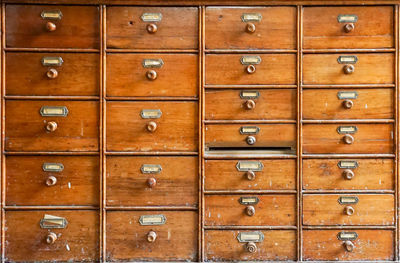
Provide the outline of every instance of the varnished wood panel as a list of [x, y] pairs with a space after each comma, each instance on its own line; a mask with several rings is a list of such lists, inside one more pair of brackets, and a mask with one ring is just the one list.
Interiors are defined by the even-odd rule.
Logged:
[[[206, 45], [206, 49], [296, 49], [296, 10], [292, 7], [258, 7], [254, 8], [244, 7], [206, 7], [205, 23]], [[245, 22], [241, 19], [243, 14], [258, 14], [262, 16], [261, 21], [257, 22]], [[246, 29], [247, 23], [251, 23], [255, 25], [255, 32], [250, 33]]]
[[[198, 60], [197, 55], [189, 54], [108, 54], [107, 59], [107, 96], [141, 96], [145, 97], [160, 96], [183, 96], [198, 97]], [[164, 63], [161, 68], [146, 68], [142, 66], [145, 59], [161, 59]], [[156, 79], [148, 79], [147, 74], [151, 71], [156, 72]]]
[[[115, 156], [113, 157], [107, 157], [107, 205], [112, 206], [164, 206], [168, 205], [183, 206], [195, 206], [198, 202], [198, 178], [197, 174], [198, 162], [197, 158], [193, 157], [135, 157]], [[145, 173], [141, 171], [142, 166], [150, 164], [161, 166], [161, 172], [155, 174]], [[148, 180], [155, 179], [155, 186], [150, 186]]]
[[[284, 226], [295, 225], [296, 219], [296, 199], [294, 195], [288, 195], [207, 195], [205, 198], [205, 225], [218, 226], [224, 225], [245, 226], [261, 226], [265, 225], [270, 226]], [[258, 204], [250, 205], [245, 205], [240, 203], [239, 200], [242, 197], [257, 197], [259, 200]], [[245, 213], [248, 206], [253, 206], [255, 210], [255, 214], [251, 216]]]
[[[45, 210], [43, 211], [7, 211], [5, 217], [5, 229], [6, 227], [5, 237], [6, 241], [5, 246], [5, 260], [9, 262], [48, 261], [84, 261], [91, 262], [99, 260], [99, 217], [97, 211], [68, 210], [64, 211], [60, 210]], [[66, 229], [42, 229], [39, 224], [45, 214], [61, 217], [64, 217], [68, 222]], [[56, 233], [58, 239], [52, 244], [46, 244], [46, 238], [50, 232]]]
[[[198, 217], [195, 212], [149, 211], [108, 211], [106, 215], [107, 217], [107, 242], [106, 261], [112, 261], [197, 261], [197, 233]], [[167, 222], [163, 225], [152, 225], [148, 226], [140, 225], [139, 220], [141, 215], [164, 215]], [[147, 236], [150, 231], [154, 231], [157, 235], [156, 240], [152, 243], [147, 241]]]
[[[10, 206], [15, 205], [21, 205], [25, 206], [34, 205], [38, 205], [42, 206], [49, 205], [99, 205], [99, 159], [95, 156], [6, 156], [6, 204]], [[42, 167], [44, 163], [55, 163], [62, 164], [64, 169], [60, 172], [52, 172], [44, 171]], [[56, 184], [47, 186], [46, 182], [51, 177], [56, 177]]]

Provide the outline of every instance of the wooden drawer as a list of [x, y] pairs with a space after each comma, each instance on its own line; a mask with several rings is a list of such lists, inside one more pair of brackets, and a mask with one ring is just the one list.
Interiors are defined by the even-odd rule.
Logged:
[[205, 190], [294, 190], [296, 187], [296, 181], [295, 177], [296, 173], [296, 162], [292, 159], [285, 160], [205, 160]]
[[[320, 85], [325, 84], [394, 84], [394, 54], [388, 53], [375, 53], [371, 54], [308, 54], [303, 56], [303, 74], [304, 84]], [[355, 62], [346, 62], [349, 60], [353, 61], [358, 60]]]
[[[5, 216], [5, 260], [8, 262], [31, 262], [58, 261], [62, 262], [71, 261], [81, 261], [93, 262], [99, 260], [99, 215], [96, 211], [74, 210], [41, 210], [39, 211], [6, 211]], [[42, 223], [45, 226], [53, 228], [42, 228], [40, 222], [47, 214], [46, 221], [49, 215], [58, 217], [56, 222], [52, 224], [46, 222]], [[65, 219], [67, 224], [64, 228], [54, 228], [54, 224], [59, 227], [58, 223], [63, 223], [60, 217]], [[53, 241], [55, 236], [57, 237], [54, 243], [50, 243]]]
[[[7, 5], [5, 14], [6, 26], [5, 34], [7, 47], [42, 48], [99, 48], [100, 37], [99, 12], [99, 7], [93, 6], [66, 6], [44, 5]], [[61, 15], [61, 19], [57, 18]]]
[[34, 205], [92, 205], [94, 206], [99, 204], [99, 158], [96, 156], [6, 156], [6, 206], [21, 205], [27, 206]]
[[147, 97], [162, 96], [186, 96], [197, 97], [198, 91], [198, 59], [197, 55], [189, 54], [108, 54], [107, 59], [107, 96], [143, 96]]
[[317, 194], [303, 195], [303, 224], [306, 225], [394, 225], [394, 196], [390, 194], [331, 194], [327, 195]]
[[[198, 217], [197, 213], [189, 211], [183, 212], [161, 211], [109, 211], [107, 214], [107, 233], [106, 240], [107, 244], [106, 261], [197, 261], [198, 241], [198, 234], [197, 230], [198, 224]], [[163, 222], [150, 225], [151, 222], [158, 221]]]
[[395, 179], [394, 163], [393, 159], [310, 159], [303, 159], [303, 189], [310, 190], [318, 190], [322, 189], [327, 190], [394, 190], [394, 177]]
[[[206, 113], [205, 118], [211, 120], [255, 120], [278, 119], [289, 119], [294, 120], [296, 117], [297, 94], [295, 89], [273, 89], [269, 90], [207, 90], [205, 94], [205, 111]], [[230, 107], [226, 107], [226, 105], [230, 105]]]
[[195, 206], [198, 202], [198, 159], [194, 157], [118, 157], [107, 157], [107, 205], [112, 206], [165, 206], [169, 205], [182, 206]]
[[254, 8], [240, 7], [206, 7], [205, 25], [206, 43], [206, 49], [296, 49], [296, 9], [292, 7], [258, 7]]
[[287, 194], [289, 195], [209, 195], [205, 197], [205, 225], [214, 226], [228, 225], [237, 226], [246, 226], [257, 225], [261, 226], [265, 225], [272, 226], [287, 226], [296, 224], [296, 196]]
[[107, 102], [107, 151], [172, 151], [197, 151], [198, 147], [198, 123], [197, 119], [198, 113], [198, 104], [194, 102]]
[[[355, 153], [388, 154], [393, 153], [393, 124], [307, 124], [303, 126], [303, 149], [304, 153]], [[354, 126], [358, 130], [353, 134], [343, 134], [346, 133], [350, 133], [346, 130], [353, 130]], [[340, 129], [344, 130], [342, 135], [337, 131]], [[355, 140], [351, 144], [351, 136]]]
[[245, 124], [241, 125], [235, 124], [208, 124], [205, 129], [205, 143], [207, 148], [241, 147], [263, 147], [275, 150], [291, 150], [295, 147], [296, 141], [296, 127], [292, 124]]
[[236, 85], [279, 84], [295, 84], [296, 80], [296, 56], [293, 54], [256, 54], [252, 55], [238, 54], [209, 54], [205, 56], [205, 64], [206, 84], [223, 85]]
[[[99, 106], [98, 102], [92, 101], [47, 101], [43, 100], [37, 101], [8, 100], [5, 104], [5, 110], [7, 117], [5, 123], [5, 147], [6, 151], [98, 151], [99, 131]], [[61, 115], [66, 113], [66, 117]]]
[[394, 42], [393, 31], [394, 27], [393, 23], [394, 21], [393, 16], [394, 8], [390, 6], [373, 6], [369, 7], [365, 6], [361, 7], [349, 6], [341, 6], [339, 7], [308, 7], [304, 8], [304, 22], [303, 26], [304, 34], [304, 48], [309, 49], [320, 49], [333, 48], [340, 49], [363, 48], [390, 48], [394, 47]]
[[[369, 261], [388, 260], [394, 260], [394, 232], [391, 230], [355, 230], [347, 229], [345, 230], [303, 230], [303, 259], [308, 261], [311, 260], [339, 260], [344, 261], [365, 260]], [[340, 232], [344, 232], [344, 235], [350, 232], [353, 236], [353, 232], [357, 234], [357, 239], [350, 241], [355, 246], [351, 252], [346, 250], [345, 240], [339, 240], [338, 236]], [[348, 249], [351, 250], [351, 245], [349, 242]]]
[[306, 119], [386, 119], [394, 118], [393, 89], [310, 89], [303, 90], [303, 118]]
[[198, 49], [198, 9], [191, 7], [132, 7], [122, 6], [124, 7], [109, 6], [107, 9], [107, 48], [152, 49]]
[[[242, 261], [281, 261], [296, 260], [296, 232], [291, 230], [264, 230], [260, 231], [256, 230], [207, 230], [205, 233], [205, 261], [209, 262], [224, 261], [230, 262], [239, 260]], [[252, 246], [256, 246], [256, 252], [249, 252]], [[257, 240], [257, 239], [260, 234], [263, 238], [262, 242]], [[242, 237], [246, 238], [250, 235], [253, 239], [242, 239]], [[244, 242], [248, 240], [256, 240], [255, 242]], [[237, 239], [239, 235], [241, 242]]]
[[12, 53], [6, 53], [6, 95], [29, 95], [56, 96], [60, 95], [79, 96], [99, 95], [99, 55], [92, 53]]

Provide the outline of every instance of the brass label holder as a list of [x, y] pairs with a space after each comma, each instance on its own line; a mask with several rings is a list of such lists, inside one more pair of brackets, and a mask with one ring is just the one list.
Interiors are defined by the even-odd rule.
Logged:
[[46, 56], [41, 59], [41, 64], [44, 66], [60, 66], [62, 65], [64, 61], [63, 61], [62, 57], [50, 57]]
[[160, 214], [161, 215], [144, 215], [140, 216], [140, 217], [139, 221], [140, 225], [145, 225], [143, 226], [150, 225], [164, 225], [166, 222], [166, 218], [164, 215]]
[[143, 13], [141, 17], [141, 20], [144, 22], [160, 22], [162, 19], [162, 14], [160, 13]]
[[162, 114], [161, 110], [157, 109], [143, 109], [140, 114], [141, 118], [146, 119], [157, 119], [161, 117], [162, 115]]
[[340, 23], [354, 23], [358, 21], [358, 16], [353, 14], [340, 14], [339, 16], [338, 14], [337, 21]]
[[243, 13], [241, 17], [241, 20], [244, 22], [260, 22], [262, 19], [262, 15], [259, 13]]
[[142, 66], [145, 68], [160, 68], [164, 65], [164, 61], [160, 58], [161, 59], [143, 59], [142, 62]]
[[260, 64], [262, 60], [260, 56], [242, 56], [240, 59], [241, 64], [244, 65], [256, 65]]
[[259, 98], [260, 94], [259, 91], [241, 91], [240, 94], [240, 98], [243, 99], [255, 99]]
[[339, 64], [356, 64], [358, 60], [357, 56], [351, 55], [342, 55], [344, 56], [339, 56], [337, 60]]
[[141, 167], [141, 172], [144, 174], [158, 174], [162, 171], [162, 167], [161, 165], [153, 164], [143, 164]]
[[41, 14], [42, 19], [61, 20], [62, 16], [62, 12], [59, 10], [44, 10], [46, 11], [42, 11]]
[[40, 113], [42, 117], [65, 117], [67, 116], [69, 112], [66, 106], [42, 106], [40, 110]]
[[357, 91], [341, 91], [337, 93], [338, 100], [339, 99], [357, 99], [358, 95]]
[[236, 165], [237, 170], [242, 172], [251, 171], [262, 171], [264, 167], [263, 163], [262, 163], [259, 161], [238, 161]]
[[355, 126], [340, 126], [337, 128], [337, 132], [340, 134], [355, 134], [358, 130], [359, 129]]
[[259, 198], [257, 197], [240, 197], [239, 199], [239, 203], [243, 205], [255, 205], [259, 203]]
[[339, 232], [337, 235], [338, 240], [345, 241], [353, 241], [357, 239], [358, 238], [358, 234], [355, 232], [347, 232], [341, 231], [343, 232]]
[[68, 226], [68, 222], [65, 218], [51, 215], [45, 214], [43, 218], [43, 219], [40, 220], [40, 227], [44, 229], [61, 229], [66, 228], [67, 224]]
[[343, 205], [352, 204], [357, 204], [359, 200], [358, 197], [354, 196], [340, 196], [338, 200], [339, 204]]
[[264, 235], [262, 232], [258, 231], [253, 231], [251, 232], [241, 232], [237, 235], [237, 239], [240, 243], [257, 242], [262, 242], [264, 239]]
[[338, 167], [342, 169], [354, 169], [358, 167], [358, 162], [353, 160], [342, 160], [338, 162]]
[[64, 167], [62, 163], [43, 163], [42, 167], [43, 171], [48, 172], [62, 172], [64, 169]]
[[255, 126], [241, 126], [239, 132], [240, 130], [240, 134], [245, 135], [255, 135], [259, 133], [260, 129], [259, 127]]

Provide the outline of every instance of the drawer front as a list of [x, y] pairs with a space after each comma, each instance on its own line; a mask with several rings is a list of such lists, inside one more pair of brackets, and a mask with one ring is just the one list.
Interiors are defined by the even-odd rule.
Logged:
[[312, 89], [303, 90], [303, 115], [304, 119], [389, 119], [394, 117], [393, 89]]
[[190, 96], [195, 97], [198, 93], [198, 59], [197, 55], [189, 54], [109, 54], [107, 57], [107, 96], [157, 96]]
[[249, 55], [241, 54], [223, 54], [225, 55], [208, 54], [205, 58], [205, 64], [206, 84], [223, 85], [236, 85], [279, 84], [295, 84], [296, 78], [296, 56], [293, 54], [253, 54]]
[[327, 190], [394, 190], [394, 177], [395, 179], [394, 163], [393, 159], [310, 159], [303, 159], [303, 189], [310, 190], [318, 190], [322, 189]]
[[[183, 212], [161, 211], [127, 211], [123, 212], [117, 211], [109, 211], [107, 214], [107, 234], [106, 238], [107, 246], [106, 256], [108, 261], [197, 261], [198, 241], [197, 229], [198, 223], [198, 217], [197, 213], [189, 211]], [[150, 225], [146, 222], [153, 221], [160, 220], [165, 222], [158, 225]]]
[[209, 195], [205, 197], [205, 225], [214, 226], [228, 225], [237, 226], [267, 225], [268, 226], [291, 226], [296, 224], [296, 197], [293, 195]]
[[349, 194], [311, 195], [303, 195], [303, 224], [306, 225], [394, 225], [394, 196], [390, 194]]
[[198, 46], [198, 9], [190, 7], [115, 7], [107, 7], [107, 48], [152, 49], [196, 49]]
[[283, 150], [281, 149], [290, 150], [295, 147], [296, 133], [296, 129], [295, 125], [289, 124], [245, 124], [241, 125], [233, 124], [211, 124], [206, 125], [205, 138], [206, 147], [210, 148], [221, 147], [264, 147], [275, 150]]
[[296, 181], [295, 177], [296, 173], [296, 165], [295, 160], [289, 159], [287, 160], [205, 160], [205, 190], [294, 190]]
[[35, 205], [98, 205], [99, 201], [99, 158], [95, 156], [6, 156], [6, 204], [10, 206], [17, 205], [24, 205], [28, 206]]
[[198, 123], [197, 119], [198, 113], [198, 104], [194, 102], [107, 102], [107, 150], [114, 151], [197, 151], [198, 147]]
[[[296, 232], [289, 230], [270, 230], [266, 231], [250, 230], [207, 230], [205, 233], [205, 261], [209, 262], [224, 261], [235, 261], [239, 260], [248, 261], [261, 261], [276, 260], [281, 261], [296, 260]], [[249, 242], [245, 242], [246, 240], [239, 241], [238, 237], [246, 237], [246, 234], [254, 235], [259, 235], [263, 237], [263, 241]], [[251, 247], [255, 247], [257, 251], [251, 252]]]
[[[280, 89], [274, 90], [207, 90], [205, 93], [206, 113], [205, 118], [211, 120], [236, 120], [234, 119], [245, 120], [288, 119], [294, 120], [296, 117], [296, 111], [297, 97], [296, 90], [290, 89]], [[230, 107], [226, 107], [226, 105], [230, 105]]]
[[5, 103], [5, 109], [7, 117], [5, 123], [6, 134], [5, 147], [6, 151], [98, 151], [98, 143], [99, 133], [98, 129], [99, 123], [99, 107], [98, 102], [90, 101], [30, 101], [10, 100]]
[[248, 8], [242, 7], [238, 8], [234, 7], [207, 7], [205, 21], [206, 36], [211, 36], [206, 38], [206, 49], [296, 49], [296, 9], [292, 7], [268, 7]]
[[[303, 126], [303, 149], [304, 153], [367, 153], [388, 154], [393, 153], [393, 124], [307, 124]], [[354, 126], [358, 130], [354, 133], [345, 132], [347, 130], [353, 130]], [[339, 133], [338, 129], [346, 130], [343, 132]], [[353, 143], [351, 138], [354, 138]]]
[[[365, 260], [369, 261], [374, 260], [394, 260], [394, 232], [391, 230], [349, 230], [303, 230], [303, 255], [304, 260], [339, 260], [344, 261], [361, 260]], [[340, 232], [351, 233], [357, 233], [357, 239], [351, 241], [350, 240], [339, 240], [338, 236]], [[346, 241], [350, 241], [350, 243], [346, 246]]]
[[375, 53], [373, 54], [312, 54], [304, 55], [303, 60], [303, 74], [304, 84], [322, 85], [327, 84], [394, 84], [394, 55], [390, 53]]
[[5, 34], [7, 47], [42, 48], [99, 48], [100, 37], [99, 12], [99, 8], [94, 6], [65, 6], [43, 5], [7, 5], [5, 13], [6, 29]]
[[[20, 262], [69, 261], [81, 261], [93, 262], [99, 260], [99, 217], [98, 213], [94, 211], [76, 210], [48, 210], [42, 211], [7, 211], [5, 214], [5, 260], [8, 262]], [[51, 216], [55, 216], [56, 220], [53, 224], [47, 222]], [[54, 226], [61, 227], [66, 223], [65, 228], [54, 228]], [[42, 223], [43, 227], [40, 225], [42, 219]]]
[[92, 53], [6, 53], [6, 95], [27, 95], [56, 96], [60, 95], [79, 96], [99, 95], [99, 55]]
[[198, 200], [198, 159], [194, 157], [107, 157], [107, 205], [112, 206], [165, 206], [169, 205], [182, 206], [193, 206], [197, 204]]
[[304, 33], [304, 48], [308, 49], [341, 48], [345, 49], [348, 48], [389, 48], [394, 47], [393, 28], [393, 7], [389, 6], [358, 7], [352, 6], [343, 6], [339, 7], [308, 7], [304, 8], [304, 23], [303, 27]]

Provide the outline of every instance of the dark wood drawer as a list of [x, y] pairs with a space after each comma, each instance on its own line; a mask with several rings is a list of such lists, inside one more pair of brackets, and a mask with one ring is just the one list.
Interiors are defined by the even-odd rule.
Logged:
[[99, 8], [95, 6], [71, 6], [39, 5], [7, 5], [5, 10], [6, 28], [6, 47], [43, 48], [99, 48], [100, 39]]
[[99, 131], [99, 106], [98, 102], [92, 101], [44, 101], [46, 100], [34, 101], [10, 100], [5, 103], [5, 110], [7, 117], [5, 123], [5, 149], [8, 151], [98, 151]]

